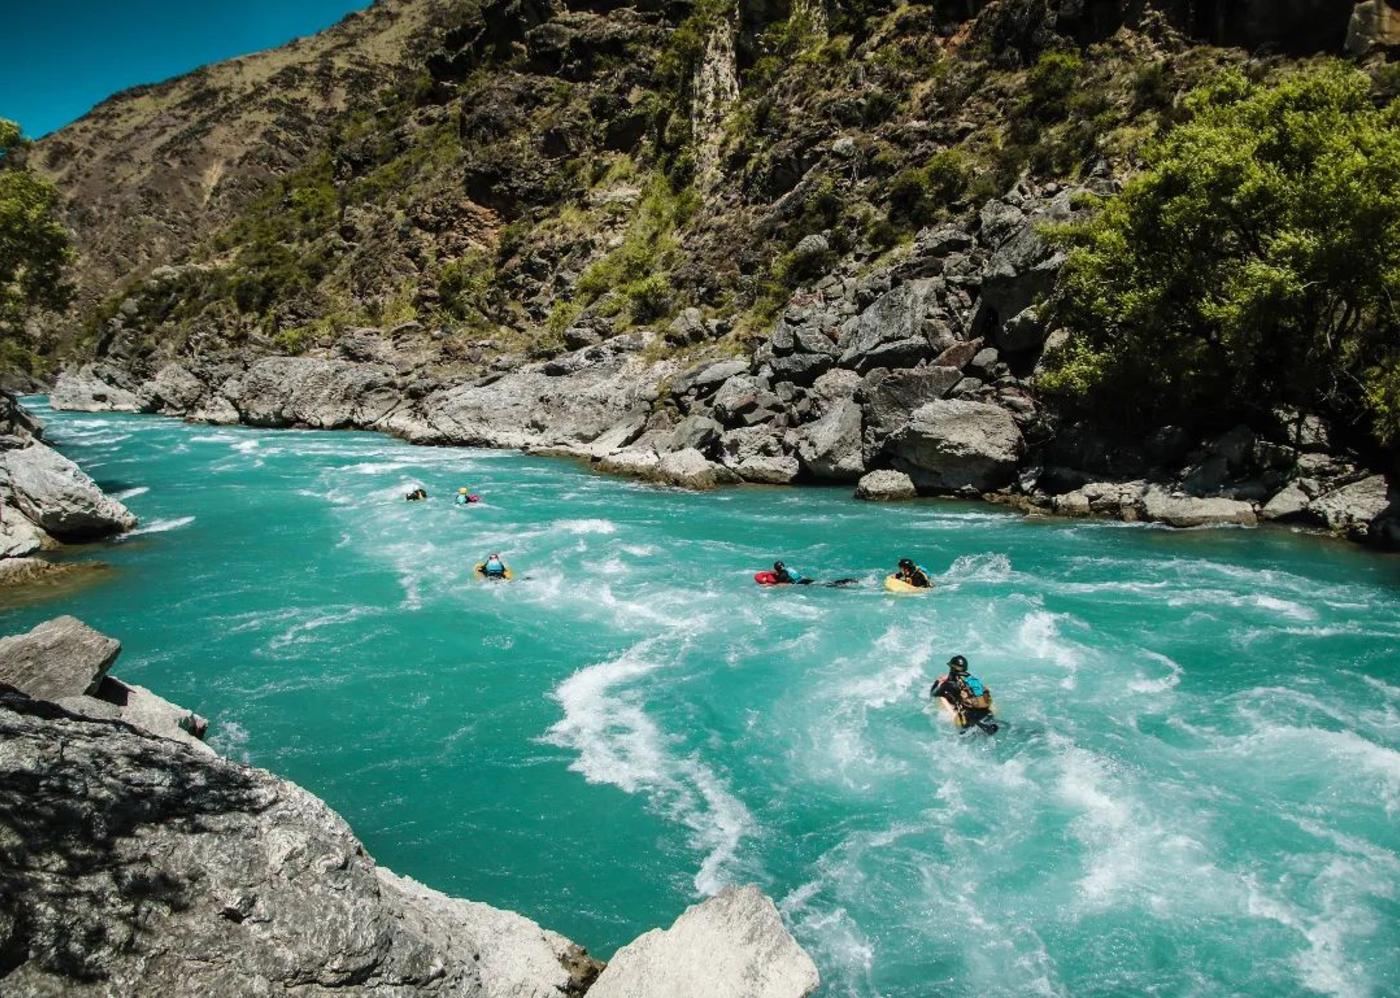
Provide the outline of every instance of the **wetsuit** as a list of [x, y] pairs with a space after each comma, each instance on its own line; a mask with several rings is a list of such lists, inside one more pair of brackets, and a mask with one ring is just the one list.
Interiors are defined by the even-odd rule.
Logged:
[[923, 569], [916, 567], [907, 574], [900, 573], [896, 577], [910, 585], [919, 588], [930, 588], [932, 584], [927, 574]]

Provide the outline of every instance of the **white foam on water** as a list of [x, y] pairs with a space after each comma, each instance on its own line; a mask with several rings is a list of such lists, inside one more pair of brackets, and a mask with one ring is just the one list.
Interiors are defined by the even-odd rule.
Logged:
[[234, 443], [231, 449], [243, 454], [249, 454], [261, 448], [261, 443], [257, 438], [240, 440]]
[[[317, 632], [385, 612], [385, 608], [368, 606], [351, 606], [347, 607], [324, 607], [308, 610], [293, 611], [292, 617], [297, 621], [269, 640], [268, 649], [280, 652], [324, 640]], [[328, 636], [325, 640], [337, 640]]]
[[667, 815], [692, 830], [692, 845], [705, 853], [694, 879], [696, 890], [705, 895], [714, 894], [730, 882], [728, 871], [737, 858], [741, 841], [755, 829], [752, 815], [715, 771], [695, 756], [677, 759], [668, 749], [672, 740], [647, 713], [640, 693], [629, 687], [663, 667], [654, 653], [660, 639], [648, 639], [633, 646], [617, 658], [578, 670], [556, 688], [552, 694], [563, 710], [563, 717], [548, 729], [542, 741], [577, 753], [568, 769], [580, 773], [587, 782], [611, 784], [630, 794], [644, 794]]
[[250, 764], [251, 760], [246, 748], [250, 736], [248, 730], [235, 721], [216, 719], [210, 726], [210, 732], [207, 740], [209, 744], [219, 755], [241, 761], [245, 764]]
[[125, 502], [130, 499], [146, 494], [150, 491], [150, 487], [146, 486], [139, 486], [126, 489], [119, 492], [111, 497], [121, 502]]
[[217, 433], [198, 434], [194, 435], [189, 438], [191, 442], [200, 443], [233, 443], [239, 441], [243, 435], [229, 432], [215, 432]]
[[601, 534], [608, 535], [616, 533], [617, 527], [611, 520], [595, 518], [593, 519], [568, 519], [556, 520], [552, 525], [554, 529], [573, 534]]
[[138, 527], [122, 536], [129, 537], [166, 532], [183, 528], [196, 521], [195, 515], [175, 518], [157, 519]]
[[999, 552], [958, 556], [944, 573], [937, 578], [941, 584], [952, 584], [968, 582], [1000, 582], [1009, 580], [1013, 573], [1010, 557]]
[[1168, 671], [1166, 675], [1154, 679], [1141, 676], [1127, 682], [1126, 688], [1134, 692], [1151, 694], [1154, 693], [1165, 693], [1175, 688], [1180, 684], [1184, 671], [1179, 664], [1167, 656], [1154, 652], [1143, 650], [1138, 652], [1142, 657], [1166, 667]]

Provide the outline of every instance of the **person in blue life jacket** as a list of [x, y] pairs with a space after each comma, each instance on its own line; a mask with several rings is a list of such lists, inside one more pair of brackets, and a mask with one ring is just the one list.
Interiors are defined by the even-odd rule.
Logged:
[[930, 689], [930, 697], [943, 698], [951, 705], [959, 721], [959, 726], [965, 730], [975, 726], [990, 734], [998, 730], [997, 725], [990, 720], [993, 705], [990, 691], [980, 679], [970, 674], [967, 659], [961, 655], [955, 655], [948, 662], [948, 673], [936, 681]]
[[918, 588], [932, 588], [932, 583], [926, 571], [914, 563], [910, 558], [899, 559], [897, 572], [895, 578], [911, 586]]
[[486, 578], [490, 580], [506, 580], [508, 570], [500, 555], [492, 552], [481, 565], [479, 571]]
[[463, 506], [480, 502], [480, 496], [470, 492], [469, 488], [465, 487], [459, 487], [454, 501], [454, 505]]
[[799, 573], [787, 567], [783, 561], [776, 561], [773, 566], [773, 574], [777, 583], [784, 584], [803, 584], [808, 581]]

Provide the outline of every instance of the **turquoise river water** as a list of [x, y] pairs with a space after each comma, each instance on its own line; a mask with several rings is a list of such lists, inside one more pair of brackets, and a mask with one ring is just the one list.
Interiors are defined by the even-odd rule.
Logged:
[[[1108, 523], [1030, 521], [989, 507], [938, 502], [875, 507], [850, 500], [848, 489], [748, 489], [689, 495], [597, 476], [572, 463], [470, 449], [424, 449], [370, 434], [197, 427], [155, 417], [53, 413], [32, 399], [60, 448], [143, 518], [135, 535], [70, 556], [107, 561], [115, 570], [83, 588], [0, 607], [0, 633], [69, 611], [125, 643], [117, 672], [209, 717], [218, 749], [302, 783], [343, 813], [379, 862], [445, 891], [521, 911], [603, 955], [728, 883], [758, 882], [821, 967], [824, 995], [1400, 995], [1400, 561], [1281, 531], [1173, 531]], [[927, 687], [951, 653], [964, 653], [998, 698], [1002, 733], [961, 737], [926, 703]], [[816, 577], [859, 576], [860, 588], [759, 590], [750, 577], [777, 557]], [[934, 595], [900, 597], [879, 590], [883, 572], [907, 551], [939, 580]], [[499, 549], [522, 577], [508, 586], [473, 583], [470, 565]], [[449, 495], [461, 484], [483, 493], [482, 506], [454, 509]], [[401, 499], [418, 482], [433, 495], [425, 504]]]

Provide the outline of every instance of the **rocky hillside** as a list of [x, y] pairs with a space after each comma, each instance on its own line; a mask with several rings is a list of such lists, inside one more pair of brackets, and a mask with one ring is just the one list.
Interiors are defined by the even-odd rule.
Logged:
[[139, 687], [126, 686], [106, 673], [120, 646], [71, 618], [60, 618], [23, 635], [0, 639], [0, 990], [7, 995], [240, 995], [279, 992], [355, 995], [450, 995], [462, 998], [557, 998], [591, 993], [619, 998], [801, 998], [817, 988], [816, 968], [784, 928], [774, 905], [755, 888], [732, 889], [684, 913], [669, 931], [653, 930], [618, 952], [607, 970], [577, 945], [517, 914], [444, 895], [376, 865], [342, 819], [308, 792], [266, 772], [220, 759], [190, 732], [203, 733], [201, 720]]
[[46, 139], [31, 157], [31, 165], [52, 178], [68, 197], [68, 220], [81, 249], [74, 279], [85, 307], [106, 296], [119, 282], [186, 255], [190, 246], [235, 217], [276, 178], [294, 170], [322, 149], [335, 122], [350, 109], [373, 107], [383, 93], [420, 66], [427, 35], [455, 4], [428, 0], [382, 0], [367, 11], [351, 15], [332, 29], [272, 51], [219, 63], [169, 81], [127, 90], [105, 101], [80, 120]]
[[[86, 287], [104, 301], [48, 333], [68, 364], [96, 361], [54, 395], [61, 406], [159, 411], [215, 421], [380, 428], [424, 442], [563, 448], [617, 469], [675, 482], [854, 480], [869, 471], [897, 471], [921, 492], [994, 494], [1027, 506], [1187, 523], [1298, 519], [1389, 544], [1389, 462], [1364, 413], [1389, 410], [1387, 317], [1367, 314], [1381, 348], [1346, 351], [1377, 383], [1297, 398], [1269, 387], [1209, 409], [1180, 405], [1151, 425], [1047, 395], [1043, 373], [1065, 365], [1056, 296], [1067, 251], [1050, 229], [1087, 220], [1142, 168], [1154, 141], [1193, 116], [1196, 88], [1222, 76], [1265, 88], [1332, 64], [1325, 53], [1366, 55], [1376, 103], [1391, 102], [1397, 82], [1382, 58], [1396, 37], [1389, 7], [1324, 0], [1271, 0], [1247, 5], [1011, 0], [920, 3], [607, 3], [525, 0], [440, 5], [399, 0], [299, 46], [241, 60], [271, 82], [270, 66], [292, 58], [310, 77], [284, 79], [260, 92], [303, 109], [297, 136], [259, 132], [224, 103], [199, 121], [232, 121], [222, 161], [255, 164], [207, 200], [175, 198], [182, 223], [150, 236], [135, 193], [155, 189], [115, 173], [86, 189], [59, 175], [72, 203]], [[303, 85], [365, 45], [376, 50], [373, 92], [346, 84], [324, 103]], [[100, 141], [104, 148], [179, 114], [141, 110], [141, 94], [116, 98], [97, 113], [128, 122]], [[190, 179], [209, 154], [196, 127], [169, 137], [171, 173]], [[67, 138], [94, 127], [88, 119], [40, 144], [34, 160], [52, 169]], [[1333, 493], [1356, 486], [1367, 498], [1339, 513]], [[166, 85], [165, 94], [202, 86], [192, 77]], [[1099, 485], [1130, 485], [1106, 500]], [[113, 209], [83, 219], [94, 200]]]

